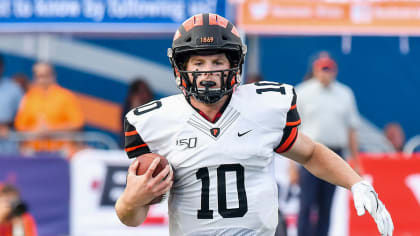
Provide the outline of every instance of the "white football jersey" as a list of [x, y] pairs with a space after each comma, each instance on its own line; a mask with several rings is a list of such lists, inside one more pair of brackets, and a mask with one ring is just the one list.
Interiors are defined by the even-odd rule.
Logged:
[[132, 110], [126, 116], [125, 126], [126, 136], [126, 150], [129, 157], [133, 158], [148, 152], [154, 152], [166, 157], [174, 170], [174, 183], [169, 196], [169, 219], [171, 235], [245, 235], [274, 235], [277, 224], [278, 205], [277, 188], [270, 165], [276, 152], [287, 151], [293, 144], [297, 136], [297, 126], [300, 122], [295, 103], [296, 95], [292, 86], [271, 82], [260, 82], [255, 84], [244, 85], [237, 87], [221, 116], [215, 123], [208, 121], [191, 106], [182, 94], [168, 97], [155, 101]]

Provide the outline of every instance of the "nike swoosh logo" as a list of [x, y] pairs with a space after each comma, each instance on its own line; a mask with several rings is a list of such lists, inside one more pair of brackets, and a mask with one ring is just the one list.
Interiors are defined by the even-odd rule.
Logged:
[[249, 130], [243, 133], [239, 133], [238, 131], [238, 137], [240, 137], [252, 131], [252, 130], [253, 129]]

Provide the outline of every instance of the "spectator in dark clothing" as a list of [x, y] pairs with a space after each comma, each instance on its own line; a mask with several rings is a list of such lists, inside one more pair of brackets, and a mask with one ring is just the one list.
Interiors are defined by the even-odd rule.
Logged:
[[[127, 96], [124, 103], [122, 112], [121, 116], [122, 123], [124, 120], [124, 118], [126, 114], [127, 113], [132, 109], [139, 106], [143, 105], [153, 100], [154, 98], [153, 93], [146, 81], [142, 78], [135, 78], [131, 84], [130, 83], [127, 95]], [[122, 135], [121, 141], [120, 143], [123, 148], [124, 145], [124, 135]]]
[[405, 142], [405, 135], [403, 130], [400, 124], [395, 122], [391, 122], [391, 123], [386, 124], [384, 130], [385, 135], [388, 140], [392, 145], [396, 152], [402, 152]]
[[23, 73], [17, 73], [12, 76], [13, 81], [20, 86], [23, 91], [24, 92], [28, 91], [30, 83], [28, 76]]

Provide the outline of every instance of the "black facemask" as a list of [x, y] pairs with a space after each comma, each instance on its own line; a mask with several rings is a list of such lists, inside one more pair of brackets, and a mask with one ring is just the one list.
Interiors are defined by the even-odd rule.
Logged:
[[[187, 97], [192, 96], [199, 101], [206, 104], [212, 104], [217, 102], [224, 96], [232, 93], [233, 87], [230, 81], [232, 81], [234, 75], [238, 72], [239, 68], [233, 68], [231, 69], [222, 70], [206, 71], [180, 71], [181, 79], [184, 80], [187, 85], [187, 89], [185, 90]], [[217, 84], [213, 81], [201, 81], [200, 84], [204, 88], [198, 88], [197, 81], [198, 76], [204, 73], [220, 73], [221, 84], [220, 88], [211, 88]], [[190, 82], [188, 74], [192, 74], [193, 80]]]

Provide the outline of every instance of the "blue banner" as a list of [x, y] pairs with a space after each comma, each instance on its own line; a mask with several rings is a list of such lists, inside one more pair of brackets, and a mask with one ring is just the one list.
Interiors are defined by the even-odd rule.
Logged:
[[93, 32], [128, 32], [141, 33], [145, 32], [166, 33], [173, 33], [182, 21], [197, 13], [210, 12], [225, 15], [226, 11], [226, 0], [0, 0], [0, 32]]
[[0, 155], [0, 183], [9, 183], [18, 187], [21, 192], [22, 198], [27, 204], [29, 208], [29, 212], [34, 216], [37, 226], [39, 236], [46, 236], [69, 235], [69, 207], [70, 189], [69, 166], [68, 162], [60, 157], [49, 154], [45, 156], [38, 156], [35, 158], [25, 158], [18, 156], [7, 156]]

